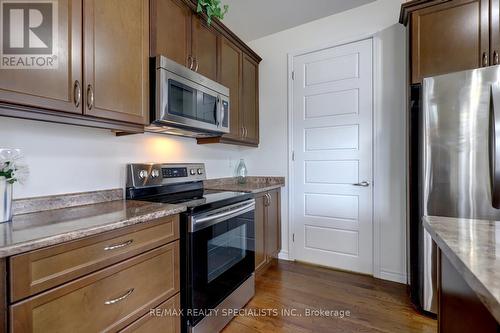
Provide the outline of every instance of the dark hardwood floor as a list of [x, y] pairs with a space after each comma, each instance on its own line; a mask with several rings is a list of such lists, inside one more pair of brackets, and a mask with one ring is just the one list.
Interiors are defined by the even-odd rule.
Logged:
[[[224, 333], [269, 332], [392, 332], [398, 333], [415, 332], [436, 332], [436, 321], [421, 315], [412, 308], [406, 293], [406, 286], [365, 276], [292, 262], [279, 261], [256, 279], [256, 295], [245, 308], [246, 312], [236, 318], [225, 328]], [[338, 310], [329, 314], [333, 316], [306, 315], [308, 309]], [[296, 309], [293, 316], [288, 316], [281, 313], [282, 309]], [[344, 316], [342, 319], [340, 311], [344, 311]]]

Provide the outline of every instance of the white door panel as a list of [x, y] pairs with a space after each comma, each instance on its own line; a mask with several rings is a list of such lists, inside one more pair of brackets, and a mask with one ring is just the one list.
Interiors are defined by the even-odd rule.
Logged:
[[293, 62], [295, 75], [293, 83], [293, 146], [295, 160], [293, 167], [293, 194], [292, 209], [295, 236], [294, 251], [296, 259], [317, 264], [364, 273], [372, 274], [372, 188], [352, 185], [372, 179], [372, 40], [370, 39], [294, 57]]

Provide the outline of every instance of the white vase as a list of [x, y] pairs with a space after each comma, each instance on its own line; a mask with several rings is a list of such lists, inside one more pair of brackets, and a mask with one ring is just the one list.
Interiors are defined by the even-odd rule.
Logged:
[[8, 183], [5, 177], [0, 177], [0, 223], [7, 222], [12, 219], [12, 188], [13, 188], [12, 184]]

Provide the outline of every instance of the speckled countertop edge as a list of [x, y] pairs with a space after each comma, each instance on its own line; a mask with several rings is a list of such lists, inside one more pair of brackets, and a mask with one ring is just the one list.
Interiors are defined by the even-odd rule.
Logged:
[[285, 186], [285, 177], [267, 177], [251, 176], [247, 178], [247, 182], [243, 184], [238, 184], [237, 178], [233, 177], [226, 178], [210, 179], [204, 181], [204, 188], [208, 190], [233, 191], [251, 193], [255, 194], [265, 192], [272, 190], [281, 188], [281, 187]]
[[62, 243], [83, 238], [89, 236], [96, 235], [101, 233], [118, 229], [129, 226], [148, 222], [156, 219], [181, 213], [186, 211], [186, 207], [181, 205], [163, 205], [164, 207], [160, 204], [157, 210], [150, 213], [142, 214], [135, 216], [101, 225], [98, 225], [86, 228], [78, 228], [74, 230], [46, 237], [36, 238], [23, 242], [10, 245], [0, 246], [0, 258], [11, 256]]
[[446, 240], [436, 231], [428, 219], [439, 219], [439, 217], [423, 217], [422, 222], [424, 227], [429, 233], [438, 246], [444, 253], [458, 272], [462, 274], [462, 276], [469, 286], [476, 294], [498, 322], [500, 323], [500, 301], [483, 283], [480, 278], [476, 275], [450, 246]]

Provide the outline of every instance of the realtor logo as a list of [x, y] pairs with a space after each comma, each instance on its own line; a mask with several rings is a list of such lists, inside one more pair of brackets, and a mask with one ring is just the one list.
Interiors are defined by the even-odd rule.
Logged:
[[5, 69], [52, 69], [57, 68], [57, 0], [0, 0], [1, 37], [1, 59], [0, 68]]

